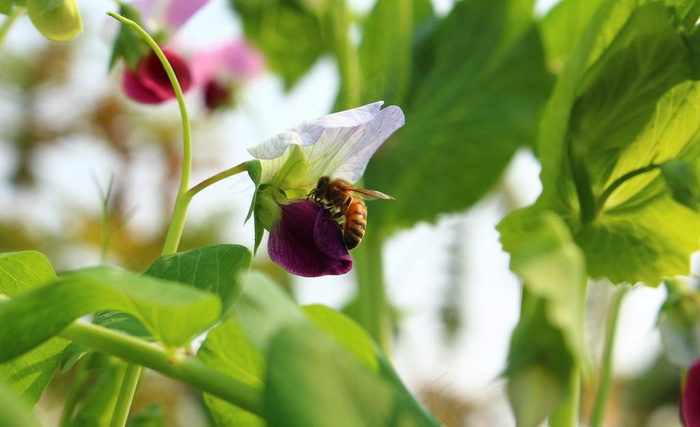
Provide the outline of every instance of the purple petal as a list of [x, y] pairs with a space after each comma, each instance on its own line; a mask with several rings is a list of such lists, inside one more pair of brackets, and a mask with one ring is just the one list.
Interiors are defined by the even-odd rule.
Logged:
[[339, 225], [330, 217], [330, 213], [315, 203], [304, 200], [300, 200], [281, 206], [282, 214], [280, 221], [271, 229], [268, 245], [268, 253], [271, 259], [293, 274], [308, 277], [345, 274], [352, 268], [352, 260], [342, 241], [342, 232]]
[[183, 25], [202, 7], [210, 0], [171, 0], [171, 1], [166, 10], [166, 21], [169, 28], [176, 29]]
[[700, 427], [700, 360], [697, 360], [689, 369], [684, 380], [680, 405], [681, 416], [683, 423], [686, 427]]
[[[175, 98], [175, 94], [164, 67], [154, 52], [151, 53], [140, 61], [136, 71], [126, 69], [123, 78], [123, 87], [127, 96], [138, 102], [149, 104], [157, 104]], [[171, 51], [163, 48], [163, 52], [170, 63], [177, 77], [183, 92], [186, 92], [192, 84], [192, 80], [188, 65], [183, 58]]]

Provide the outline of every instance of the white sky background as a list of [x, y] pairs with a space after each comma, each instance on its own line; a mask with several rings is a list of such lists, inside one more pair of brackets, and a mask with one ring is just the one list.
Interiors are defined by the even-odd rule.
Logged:
[[[436, 225], [420, 224], [391, 238], [385, 249], [385, 272], [390, 300], [403, 312], [402, 336], [395, 348], [394, 359], [402, 377], [417, 393], [427, 382], [456, 394], [466, 394], [472, 399], [485, 399], [501, 392], [496, 378], [503, 369], [511, 331], [517, 321], [519, 308], [519, 283], [508, 270], [508, 257], [502, 252], [495, 227], [503, 212], [498, 196], [490, 196], [465, 214], [445, 216]], [[144, 149], [139, 158], [140, 167], [127, 172], [114, 156], [90, 141], [72, 141], [45, 150], [38, 160], [42, 189], [37, 199], [18, 199], [6, 185], [0, 185], [0, 206], [16, 206], [14, 212], [31, 213], [33, 221], [55, 228], [62, 227], [55, 214], [61, 207], [72, 204], [99, 211], [99, 197], [96, 193], [93, 177], [105, 186], [111, 175], [127, 173], [135, 213], [129, 225], [147, 234], [159, 219], [151, 214], [164, 208], [153, 204], [161, 170], [152, 170], [154, 152]], [[331, 108], [338, 84], [334, 63], [323, 58], [290, 95], [283, 95], [281, 80], [267, 74], [251, 84], [244, 93], [243, 108], [216, 118], [205, 127], [194, 125], [194, 143], [205, 143], [218, 149], [207, 149], [207, 155], [222, 158], [222, 169], [249, 159], [246, 148], [298, 123], [327, 113]], [[107, 0], [85, 0], [80, 3], [85, 25], [84, 41], [77, 44], [84, 53], [84, 62], [76, 66], [75, 82], [58, 102], [71, 100], [72, 114], [80, 114], [80, 102], [88, 103], [97, 91], [117, 90], [115, 75], [104, 77], [111, 40], [109, 18], [103, 13], [115, 7]], [[654, 358], [659, 346], [658, 334], [654, 329], [655, 318], [665, 293], [660, 289], [640, 288], [629, 294], [624, 303], [615, 356], [616, 371], [627, 376], [643, 368]], [[211, 212], [234, 208], [239, 216], [231, 221], [229, 233], [234, 243], [252, 246], [252, 227], [240, 227], [249, 203], [252, 186], [243, 179], [233, 178], [204, 191], [193, 201], [188, 219], [193, 223], [204, 221]], [[447, 281], [445, 255], [456, 227], [460, 227], [465, 242], [462, 268], [466, 285], [459, 297], [465, 316], [457, 345], [450, 350], [441, 344], [439, 311]], [[213, 1], [183, 29], [182, 39], [194, 47], [211, 44], [227, 35], [241, 35], [240, 26], [227, 8], [225, 0]], [[296, 279], [296, 292], [301, 303], [323, 303], [339, 308], [354, 291], [353, 282], [346, 277]], [[530, 154], [522, 152], [517, 157], [506, 175], [506, 183], [520, 198], [523, 205], [531, 204], [540, 192], [539, 166]], [[46, 43], [24, 19], [11, 30], [4, 49], [18, 50]], [[12, 153], [0, 142], [0, 177], [6, 182], [13, 159]], [[161, 107], [144, 107], [142, 113], [171, 117], [180, 115], [172, 103]], [[14, 109], [0, 94], [0, 126], [12, 120]], [[48, 116], [55, 115], [58, 123], [67, 111], [50, 104], [45, 106]], [[192, 183], [219, 171], [194, 169]], [[450, 0], [435, 1], [439, 13], [446, 13], [452, 4]], [[358, 10], [369, 10], [373, 0], [355, 0]], [[95, 264], [98, 260], [82, 258], [82, 262]], [[0, 216], [6, 218], [10, 213], [0, 210]]]

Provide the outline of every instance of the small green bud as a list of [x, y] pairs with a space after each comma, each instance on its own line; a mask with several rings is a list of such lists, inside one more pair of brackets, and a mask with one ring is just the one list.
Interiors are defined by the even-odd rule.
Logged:
[[65, 0], [61, 1], [51, 0], [26, 0], [27, 12], [34, 26], [47, 38], [53, 41], [60, 42], [70, 41], [76, 37], [82, 30], [82, 20], [79, 9], [75, 0]]

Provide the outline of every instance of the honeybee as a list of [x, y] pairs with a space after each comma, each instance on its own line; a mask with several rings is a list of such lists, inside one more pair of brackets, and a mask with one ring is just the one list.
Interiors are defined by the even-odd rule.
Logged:
[[334, 218], [344, 217], [343, 226], [343, 241], [349, 251], [359, 245], [365, 233], [367, 222], [367, 209], [363, 199], [393, 199], [393, 197], [374, 190], [356, 188], [349, 182], [339, 179], [331, 179], [328, 175], [319, 179], [316, 187], [307, 196], [327, 208], [335, 211]]

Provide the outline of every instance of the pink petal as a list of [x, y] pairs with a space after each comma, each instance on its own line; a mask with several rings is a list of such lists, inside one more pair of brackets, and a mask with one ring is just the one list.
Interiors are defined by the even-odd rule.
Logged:
[[220, 57], [226, 70], [230, 72], [236, 80], [244, 82], [250, 80], [260, 74], [265, 68], [265, 59], [261, 52], [256, 49], [248, 43], [242, 40], [238, 40], [223, 45], [220, 52]]
[[697, 360], [689, 369], [687, 373], [683, 385], [680, 406], [681, 417], [684, 425], [687, 427], [700, 427], [700, 360]]
[[[126, 69], [123, 78], [123, 87], [127, 96], [136, 101], [147, 104], [157, 104], [175, 98], [175, 93], [165, 70], [163, 66], [155, 53], [152, 52], [140, 61], [136, 71]], [[183, 92], [186, 92], [191, 86], [192, 80], [188, 65], [183, 58], [171, 51], [163, 49], [164, 54], [170, 63], [177, 77]]]
[[300, 200], [281, 206], [282, 216], [280, 220], [271, 230], [268, 245], [268, 253], [271, 259], [293, 274], [308, 277], [345, 274], [352, 268], [352, 260], [342, 241], [342, 232], [339, 225], [330, 217], [330, 213], [315, 203], [304, 200]]
[[169, 28], [176, 29], [183, 25], [200, 9], [210, 0], [171, 0], [166, 11], [166, 22]]

